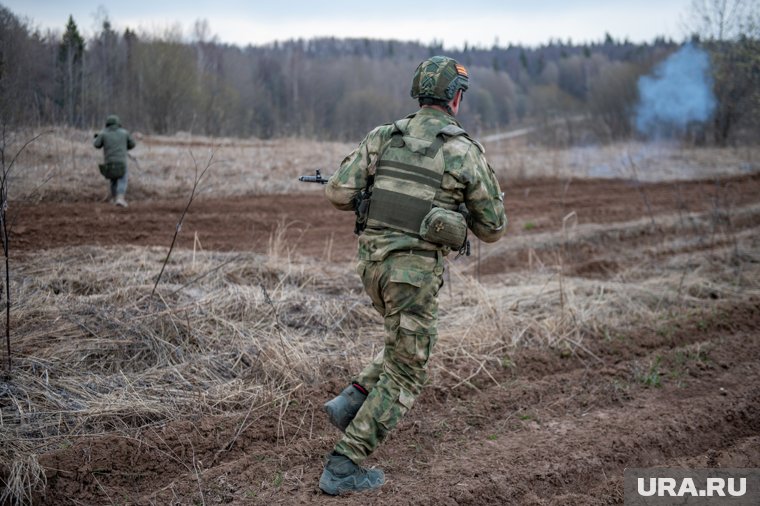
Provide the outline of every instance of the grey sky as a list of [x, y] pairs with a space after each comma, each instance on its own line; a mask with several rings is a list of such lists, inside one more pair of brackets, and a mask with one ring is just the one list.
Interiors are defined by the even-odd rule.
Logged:
[[682, 27], [692, 0], [643, 0], [631, 1], [609, 0], [527, 0], [515, 1], [469, 0], [460, 4], [387, 0], [373, 3], [344, 0], [319, 1], [297, 0], [266, 1], [222, 0], [211, 1], [147, 0], [113, 1], [79, 0], [0, 0], [3, 5], [19, 16], [28, 18], [32, 26], [45, 30], [49, 28], [62, 30], [70, 13], [86, 36], [91, 35], [106, 13], [116, 29], [132, 28], [139, 31], [160, 32], [178, 24], [186, 36], [197, 19], [207, 19], [211, 31], [220, 41], [242, 45], [267, 43], [276, 40], [322, 36], [361, 37], [418, 41], [424, 43], [443, 41], [445, 48], [460, 47], [466, 42], [472, 45], [491, 46], [497, 38], [501, 46], [510, 43], [536, 45], [558, 38], [580, 42], [602, 40], [606, 31], [617, 39], [628, 38], [635, 42], [651, 41], [659, 34], [680, 40], [686, 37]]

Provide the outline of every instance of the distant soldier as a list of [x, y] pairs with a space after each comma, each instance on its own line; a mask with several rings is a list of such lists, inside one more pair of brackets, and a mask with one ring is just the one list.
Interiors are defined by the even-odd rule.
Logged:
[[125, 196], [128, 181], [127, 162], [127, 151], [135, 147], [135, 142], [127, 130], [122, 128], [119, 117], [115, 115], [108, 115], [105, 128], [100, 132], [96, 134], [93, 144], [95, 148], [104, 150], [104, 163], [99, 165], [100, 171], [103, 176], [110, 180], [110, 201], [120, 207], [127, 207]]
[[504, 234], [507, 222], [500, 185], [484, 156], [484, 149], [466, 133], [455, 119], [469, 82], [466, 69], [450, 57], [436, 56], [422, 62], [413, 75], [411, 96], [419, 101], [420, 110], [400, 120], [373, 129], [344, 161], [326, 185], [326, 197], [340, 210], [357, 211], [357, 231], [360, 232], [357, 270], [376, 310], [384, 317], [385, 347], [340, 395], [323, 405], [330, 422], [346, 433], [328, 456], [319, 484], [324, 492], [333, 495], [378, 488], [384, 483], [384, 474], [380, 469], [360, 467], [411, 407], [426, 381], [428, 361], [437, 339], [438, 293], [443, 283], [444, 257], [453, 251], [466, 249], [468, 228], [483, 241], [494, 242]]

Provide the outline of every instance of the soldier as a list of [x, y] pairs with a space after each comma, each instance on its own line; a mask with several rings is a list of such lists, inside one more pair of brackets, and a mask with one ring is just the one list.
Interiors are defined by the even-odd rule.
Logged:
[[[420, 109], [406, 118], [373, 129], [343, 162], [326, 186], [326, 196], [337, 209], [357, 212], [357, 229], [360, 233], [357, 270], [375, 309], [384, 317], [385, 347], [338, 397], [324, 404], [329, 420], [345, 434], [329, 455], [319, 483], [321, 490], [332, 495], [378, 488], [385, 482], [381, 469], [360, 467], [410, 408], [426, 380], [428, 360], [437, 339], [437, 294], [443, 283], [444, 257], [453, 250], [464, 249], [468, 229], [483, 241], [494, 242], [504, 234], [507, 222], [499, 185], [480, 144], [470, 138], [455, 119], [469, 82], [467, 70], [450, 57], [436, 56], [422, 62], [417, 68], [412, 81], [411, 96], [419, 101]], [[368, 211], [365, 196], [370, 193]]]
[[119, 116], [114, 115], [108, 115], [105, 128], [100, 132], [96, 134], [93, 144], [95, 148], [104, 150], [104, 163], [99, 165], [100, 171], [103, 176], [110, 180], [110, 202], [121, 207], [127, 207], [125, 196], [127, 188], [127, 151], [133, 149], [136, 144], [129, 132], [121, 127]]

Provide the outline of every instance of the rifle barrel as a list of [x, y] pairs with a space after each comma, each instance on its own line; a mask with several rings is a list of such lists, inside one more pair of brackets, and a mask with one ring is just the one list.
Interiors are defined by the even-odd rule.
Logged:
[[316, 175], [312, 176], [300, 176], [298, 179], [303, 182], [318, 183], [323, 184], [327, 184], [329, 178], [323, 178], [319, 170], [316, 170]]

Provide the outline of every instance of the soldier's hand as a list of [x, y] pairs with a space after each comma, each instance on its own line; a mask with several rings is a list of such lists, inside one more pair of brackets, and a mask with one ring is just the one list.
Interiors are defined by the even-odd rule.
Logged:
[[461, 214], [462, 214], [465, 219], [468, 226], [472, 225], [471, 224], [471, 216], [469, 211], [464, 203], [460, 203], [458, 208], [457, 211]]

